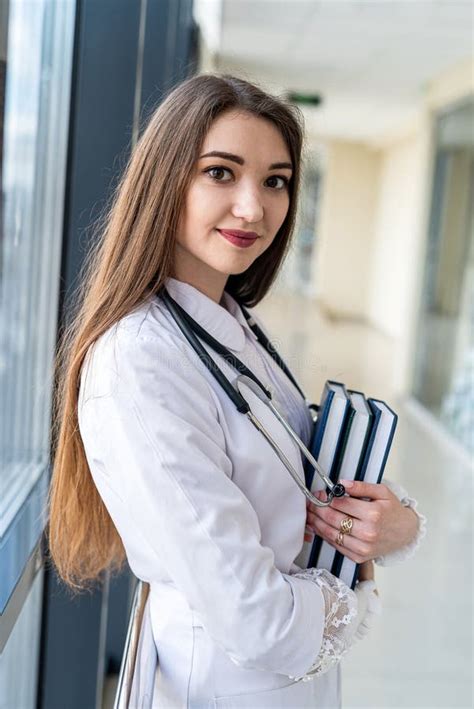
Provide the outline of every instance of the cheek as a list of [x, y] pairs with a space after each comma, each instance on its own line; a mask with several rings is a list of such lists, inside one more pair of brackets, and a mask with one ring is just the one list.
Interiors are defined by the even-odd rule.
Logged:
[[184, 223], [189, 224], [196, 220], [200, 219], [202, 211], [202, 202], [199, 198], [199, 191], [195, 188], [191, 188], [188, 193], [185, 203], [184, 218]]
[[191, 189], [188, 193], [179, 222], [178, 235], [177, 239], [180, 244], [189, 246], [196, 239], [196, 235], [202, 232], [205, 225], [206, 213], [206, 209], [196, 190]]
[[207, 231], [215, 227], [227, 212], [228, 208], [224, 196], [220, 195], [218, 190], [213, 190], [212, 194], [209, 194], [209, 189], [203, 185], [197, 184], [189, 190], [185, 205], [184, 217], [182, 222], [187, 234]]

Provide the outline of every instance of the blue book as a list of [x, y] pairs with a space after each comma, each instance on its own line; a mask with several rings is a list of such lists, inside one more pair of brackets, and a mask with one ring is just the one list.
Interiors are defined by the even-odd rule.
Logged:
[[[363, 393], [352, 390], [348, 390], [350, 406], [342, 436], [340, 448], [338, 452], [332, 477], [336, 480], [340, 479], [353, 480], [357, 478], [363, 461], [364, 452], [366, 448], [372, 425], [373, 413]], [[320, 568], [324, 568], [333, 573], [340, 554], [332, 544], [326, 541], [321, 541], [318, 558], [314, 560], [314, 565]]]
[[[367, 443], [363, 454], [363, 458], [355, 479], [373, 483], [380, 483], [382, 479], [387, 460], [391, 447], [398, 420], [398, 416], [385, 402], [371, 398], [367, 402], [373, 414], [373, 419]], [[349, 586], [353, 589], [356, 583], [359, 565], [338, 551], [331, 571]]]
[[[309, 448], [313, 456], [324, 470], [328, 477], [334, 479], [338, 449], [341, 444], [345, 421], [349, 411], [350, 403], [344, 384], [329, 380], [324, 385], [318, 416], [313, 431], [312, 439]], [[312, 542], [305, 542], [296, 563], [303, 568], [316, 565], [312, 562], [317, 558], [322, 540], [316, 536]], [[305, 477], [307, 488], [314, 492], [324, 489], [324, 485], [319, 476], [314, 474], [314, 467], [306, 460], [305, 469]]]

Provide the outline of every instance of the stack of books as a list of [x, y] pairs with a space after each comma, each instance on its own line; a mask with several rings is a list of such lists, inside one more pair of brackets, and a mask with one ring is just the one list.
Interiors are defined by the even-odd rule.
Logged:
[[[372, 483], [380, 483], [392, 443], [398, 419], [397, 415], [385, 402], [372, 398], [366, 399], [363, 393], [346, 389], [343, 383], [328, 380], [325, 384], [319, 406], [314, 407], [318, 412], [313, 431], [310, 449], [311, 453], [332, 481], [343, 480], [362, 480]], [[353, 589], [356, 583], [359, 565], [341, 553], [333, 546], [316, 535], [312, 542], [305, 542], [296, 562], [302, 568], [314, 567], [327, 569]], [[306, 485], [313, 493], [326, 487], [311, 464], [306, 460], [305, 471]]]

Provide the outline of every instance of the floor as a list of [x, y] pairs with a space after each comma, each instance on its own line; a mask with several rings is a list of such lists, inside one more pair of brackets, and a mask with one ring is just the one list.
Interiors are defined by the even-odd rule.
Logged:
[[[416, 557], [397, 567], [377, 567], [376, 576], [384, 607], [383, 615], [368, 637], [351, 651], [343, 663], [343, 709], [359, 707], [374, 709], [394, 708], [401, 709], [472, 707], [472, 491], [473, 469], [471, 463], [415, 403], [398, 401], [390, 390], [392, 359], [392, 341], [361, 323], [326, 319], [314, 302], [296, 296], [288, 297], [278, 292], [256, 309], [277, 347], [310, 398], [318, 402], [325, 379], [343, 381], [348, 387], [385, 400], [399, 413], [399, 423], [385, 474], [404, 485], [411, 495], [419, 500], [420, 508], [428, 517], [428, 534]], [[113, 687], [113, 679], [109, 685], [109, 698]], [[104, 706], [111, 706], [109, 699]]]
[[392, 344], [389, 338], [374, 331], [362, 323], [327, 320], [316, 305], [306, 299], [280, 294], [259, 305], [257, 311], [306, 392], [312, 399], [319, 400], [324, 381], [328, 378], [343, 382], [349, 387], [386, 400], [399, 414], [398, 426], [385, 474], [405, 487], [419, 502], [420, 508], [428, 518], [428, 533], [415, 558], [397, 566], [376, 568], [376, 576], [384, 608], [383, 614], [369, 636], [343, 660], [343, 709], [355, 707], [374, 708], [467, 708], [473, 706], [472, 663], [473, 595], [472, 562], [472, 492], [473, 466], [416, 403], [398, 401], [389, 390]]

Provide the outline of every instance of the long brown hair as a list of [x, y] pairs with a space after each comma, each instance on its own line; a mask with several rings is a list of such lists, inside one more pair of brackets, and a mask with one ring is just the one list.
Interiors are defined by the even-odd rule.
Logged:
[[207, 74], [190, 78], [176, 87], [153, 113], [132, 154], [101, 222], [97, 240], [89, 255], [75, 300], [78, 304], [68, 326], [61, 335], [57, 358], [53, 437], [54, 461], [49, 500], [49, 547], [51, 557], [61, 578], [73, 589], [84, 589], [104, 571], [120, 568], [125, 558], [122, 542], [91, 477], [78, 425], [78, 390], [81, 366], [89, 347], [110, 327], [141, 304], [150, 292], [159, 293], [167, 277], [173, 275], [175, 236], [186, 195], [204, 139], [213, 121], [223, 112], [234, 109], [245, 111], [271, 121], [280, 131], [289, 151], [294, 170], [289, 186], [290, 200], [287, 216], [272, 244], [245, 272], [228, 278], [225, 290], [245, 305], [254, 306], [265, 296], [274, 280], [287, 251], [294, 226], [300, 175], [303, 130], [300, 111], [281, 99], [270, 95], [248, 81], [229, 75]]

